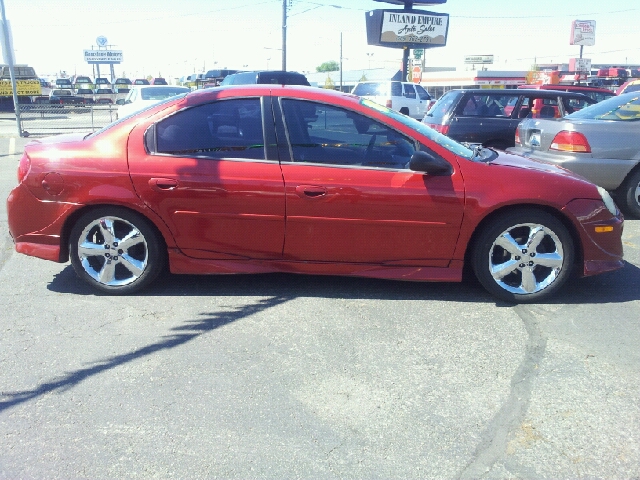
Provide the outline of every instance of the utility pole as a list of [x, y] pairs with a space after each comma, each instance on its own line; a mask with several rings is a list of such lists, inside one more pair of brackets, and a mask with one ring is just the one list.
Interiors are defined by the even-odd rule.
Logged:
[[340, 66], [339, 64], [340, 72], [340, 92], [344, 91], [343, 90], [343, 57], [342, 53], [343, 49], [342, 36], [342, 31], [340, 34]]
[[21, 127], [20, 110], [18, 102], [17, 88], [14, 67], [13, 48], [5, 12], [4, 0], [0, 0], [0, 5], [2, 26], [2, 39], [4, 56], [10, 71], [10, 78], [12, 86], [14, 107], [16, 118], [16, 122], [19, 136], [21, 136], [22, 131]]
[[287, 2], [290, 0], [283, 0], [283, 10], [282, 15], [283, 13], [282, 22], [282, 70], [286, 72], [286, 42], [287, 20]]

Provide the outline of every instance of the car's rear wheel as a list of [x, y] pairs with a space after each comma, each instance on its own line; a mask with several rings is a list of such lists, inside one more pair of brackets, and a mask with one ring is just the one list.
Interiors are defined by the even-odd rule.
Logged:
[[629, 176], [624, 183], [622, 193], [624, 196], [624, 202], [627, 213], [628, 213], [636, 218], [640, 218], [640, 168], [636, 168]]
[[524, 209], [504, 214], [492, 221], [480, 234], [475, 245], [472, 260], [473, 269], [479, 281], [490, 293], [499, 298], [510, 302], [523, 303], [538, 301], [555, 293], [566, 281], [570, 276], [575, 256], [573, 240], [567, 228], [556, 218], [546, 212], [530, 209]]
[[127, 294], [140, 290], [153, 281], [164, 268], [165, 260], [165, 253], [158, 235], [155, 230], [144, 217], [136, 213], [120, 207], [102, 207], [86, 213], [80, 217], [71, 230], [69, 247], [71, 262], [78, 276], [102, 292], [110, 294]]

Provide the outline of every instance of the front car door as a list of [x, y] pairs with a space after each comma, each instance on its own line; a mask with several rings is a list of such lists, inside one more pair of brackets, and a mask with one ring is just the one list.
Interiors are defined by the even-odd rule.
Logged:
[[282, 118], [277, 110], [282, 110], [285, 121], [277, 130], [279, 144], [289, 142], [289, 149], [281, 149], [281, 160], [286, 192], [287, 223], [284, 256], [289, 260], [447, 267], [453, 255], [463, 215], [464, 189], [459, 172], [444, 176], [431, 176], [409, 170], [408, 163], [415, 150], [420, 147], [413, 139], [386, 125], [362, 114], [340, 107], [304, 100], [284, 98], [274, 102], [276, 120]]
[[238, 258], [278, 259], [282, 256], [285, 208], [284, 186], [276, 150], [272, 151], [265, 146], [276, 142], [265, 140], [273, 134], [273, 123], [269, 99], [251, 97], [221, 99], [208, 103], [182, 109], [151, 124], [144, 123], [135, 128], [129, 140], [129, 167], [135, 189], [148, 206], [160, 216], [172, 231], [177, 245], [183, 253], [191, 257], [223, 259]]

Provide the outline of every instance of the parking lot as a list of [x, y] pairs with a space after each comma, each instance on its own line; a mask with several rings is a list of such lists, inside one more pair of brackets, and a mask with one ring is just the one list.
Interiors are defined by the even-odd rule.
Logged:
[[[411, 283], [354, 278], [297, 276], [281, 274], [195, 277], [168, 275], [138, 296], [112, 297], [97, 294], [77, 278], [69, 264], [58, 264], [14, 253], [8, 230], [4, 199], [0, 211], [0, 332], [0, 478], [579, 478], [639, 478], [640, 466], [640, 220], [627, 220], [624, 233], [625, 269], [571, 282], [549, 303], [514, 306], [497, 302], [476, 283]], [[27, 139], [10, 137], [12, 125], [2, 117], [0, 127], [0, 198], [5, 199], [15, 182], [19, 154]]]

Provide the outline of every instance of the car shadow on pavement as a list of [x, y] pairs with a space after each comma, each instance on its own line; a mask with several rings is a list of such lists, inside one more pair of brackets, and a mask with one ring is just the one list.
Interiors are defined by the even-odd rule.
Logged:
[[[410, 300], [429, 300], [471, 302], [482, 302], [493, 301], [492, 297], [475, 281], [461, 283], [425, 282], [408, 282], [357, 277], [312, 275], [281, 273], [261, 274], [203, 275], [179, 275], [165, 274], [146, 289], [136, 294], [140, 296], [209, 296], [213, 295], [228, 296], [265, 296], [285, 294], [290, 297], [304, 296], [309, 297], [351, 299]], [[70, 265], [56, 275], [48, 286], [51, 291], [84, 295], [103, 295], [77, 277]]]
[[[290, 297], [306, 296], [325, 298], [398, 300], [414, 300], [492, 303], [502, 307], [514, 304], [494, 299], [471, 275], [461, 283], [439, 282], [408, 282], [357, 277], [349, 277], [272, 273], [267, 274], [209, 275], [176, 275], [166, 274], [137, 295], [142, 296], [275, 296], [285, 294]], [[573, 278], [554, 296], [540, 303], [553, 304], [599, 304], [627, 302], [640, 300], [640, 268], [626, 261], [623, 269], [585, 278]], [[48, 287], [51, 291], [84, 295], [103, 295], [78, 278], [70, 265], [57, 274]]]
[[[343, 299], [347, 298], [393, 300], [426, 300], [478, 302], [495, 302], [478, 284], [470, 281], [460, 284], [403, 282], [349, 277], [315, 276], [284, 274], [261, 274], [257, 275], [217, 275], [213, 276], [167, 275], [139, 295], [148, 296], [208, 296], [212, 295], [249, 297], [258, 296], [262, 298], [228, 310], [202, 313], [199, 318], [185, 322], [171, 329], [171, 333], [154, 342], [131, 351], [96, 361], [88, 367], [79, 369], [57, 376], [30, 389], [0, 392], [0, 412], [53, 392], [62, 392], [79, 384], [87, 379], [136, 360], [181, 346], [207, 333], [234, 322], [303, 296]], [[570, 281], [556, 298], [554, 303], [570, 304], [627, 302], [640, 299], [640, 268], [627, 263], [624, 269], [599, 276]], [[100, 295], [76, 276], [71, 266], [66, 266], [51, 282], [49, 289], [56, 292], [83, 295]], [[496, 302], [499, 307], [511, 306], [505, 303]]]
[[51, 380], [41, 383], [33, 388], [19, 391], [0, 391], [0, 412], [29, 401], [54, 392], [63, 392], [94, 376], [117, 367], [160, 352], [170, 350], [185, 344], [211, 331], [241, 319], [289, 301], [290, 297], [280, 295], [262, 299], [231, 309], [226, 308], [222, 311], [202, 313], [200, 318], [185, 323], [172, 329], [172, 333], [161, 338], [157, 341], [131, 351], [96, 361], [86, 368], [82, 368], [53, 377]]

